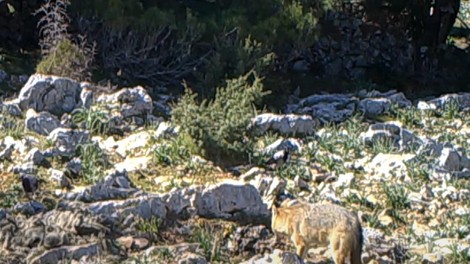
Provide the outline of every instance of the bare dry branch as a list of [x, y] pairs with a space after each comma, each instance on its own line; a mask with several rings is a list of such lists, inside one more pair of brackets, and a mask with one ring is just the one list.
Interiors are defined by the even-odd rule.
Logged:
[[34, 12], [34, 15], [40, 15], [40, 17], [37, 26], [39, 30], [40, 39], [39, 44], [41, 48], [41, 53], [44, 55], [50, 54], [60, 41], [64, 40], [69, 38], [68, 29], [70, 19], [67, 14], [67, 7], [71, 2], [68, 0], [45, 0], [45, 3], [41, 5], [41, 7]]
[[188, 28], [183, 34], [178, 35], [177, 31], [165, 26], [153, 29], [147, 29], [146, 31], [126, 30], [115, 29], [110, 27], [104, 27], [101, 31], [99, 42], [99, 55], [104, 69], [109, 72], [118, 73], [120, 79], [132, 83], [145, 83], [154, 86], [180, 85], [181, 81], [195, 70], [198, 66], [202, 64], [207, 54], [200, 57], [194, 57], [192, 50], [194, 44], [199, 37], [194, 31]]
[[111, 75], [114, 83], [117, 79], [125, 85], [138, 83], [157, 87], [180, 86], [183, 79], [188, 78], [205, 60], [209, 53], [207, 52], [200, 56], [195, 55], [193, 44], [201, 37], [190, 28], [183, 33], [165, 26], [138, 30], [128, 28], [124, 29], [112, 27], [107, 25], [95, 17], [91, 18], [85, 18], [80, 16], [75, 20], [78, 31], [87, 34], [88, 38], [96, 41], [98, 50], [97, 58], [101, 66], [107, 74]]

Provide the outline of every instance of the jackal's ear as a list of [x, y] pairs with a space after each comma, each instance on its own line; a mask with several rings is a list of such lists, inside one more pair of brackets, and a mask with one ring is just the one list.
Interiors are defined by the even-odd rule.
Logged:
[[267, 204], [268, 209], [271, 208], [273, 208], [275, 205], [275, 197], [270, 196], [268, 199]]
[[271, 207], [273, 215], [276, 215], [278, 213], [278, 209], [274, 203]]

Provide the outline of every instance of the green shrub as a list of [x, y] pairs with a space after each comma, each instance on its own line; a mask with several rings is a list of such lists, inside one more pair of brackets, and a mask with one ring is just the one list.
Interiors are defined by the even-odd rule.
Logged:
[[68, 77], [79, 80], [87, 79], [89, 68], [91, 65], [92, 57], [89, 57], [85, 49], [65, 38], [64, 40], [60, 41], [54, 49], [39, 62], [36, 68], [37, 73], [55, 75], [66, 77]]
[[246, 74], [236, 79], [227, 80], [226, 87], [219, 87], [213, 100], [204, 100], [199, 104], [196, 99], [197, 95], [186, 87], [186, 92], [177, 104], [172, 107], [172, 119], [175, 124], [180, 126], [182, 132], [190, 135], [197, 143], [200, 146], [204, 156], [219, 163], [223, 160], [229, 163], [234, 162], [246, 161], [248, 157], [248, 153], [252, 153], [253, 143], [249, 141], [246, 133], [246, 129], [251, 119], [255, 114], [254, 104], [268, 92], [263, 92], [262, 80], [253, 70]]

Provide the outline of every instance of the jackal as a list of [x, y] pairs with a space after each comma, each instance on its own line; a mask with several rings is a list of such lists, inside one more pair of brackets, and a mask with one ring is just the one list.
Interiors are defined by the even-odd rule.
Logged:
[[332, 204], [311, 204], [303, 202], [297, 202], [291, 205], [283, 204], [278, 208], [272, 206], [272, 229], [275, 234], [280, 233], [287, 234], [291, 239], [296, 249], [296, 253], [303, 259], [304, 259], [309, 248], [316, 246], [325, 246], [329, 244], [330, 248], [335, 264], [346, 264], [349, 258], [351, 264], [361, 264], [362, 244], [363, 244], [362, 229], [360, 222], [357, 215], [340, 206]]

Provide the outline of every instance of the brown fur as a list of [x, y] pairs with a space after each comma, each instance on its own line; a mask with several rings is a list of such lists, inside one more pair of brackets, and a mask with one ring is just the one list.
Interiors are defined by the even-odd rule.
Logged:
[[332, 255], [336, 264], [346, 264], [349, 258], [351, 264], [361, 264], [362, 242], [362, 228], [357, 215], [340, 206], [332, 204], [312, 204], [300, 202], [292, 204], [283, 203], [280, 208], [272, 207], [272, 229], [276, 234], [279, 233], [287, 234], [291, 239], [296, 249], [296, 253], [302, 258], [305, 258], [308, 249], [315, 246], [325, 246], [329, 244]]

